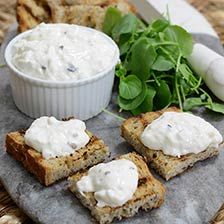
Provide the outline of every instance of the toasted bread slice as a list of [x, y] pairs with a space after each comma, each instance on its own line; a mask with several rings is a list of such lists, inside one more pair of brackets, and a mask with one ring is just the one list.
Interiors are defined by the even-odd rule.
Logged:
[[70, 24], [75, 24], [87, 26], [93, 28], [100, 30], [102, 30], [102, 26], [105, 15], [106, 9], [99, 6], [83, 5], [77, 5], [73, 6], [70, 6], [67, 11], [68, 11], [67, 15], [68, 15], [67, 19]]
[[88, 170], [82, 171], [84, 172], [79, 172], [69, 178], [71, 185], [69, 186], [69, 190], [74, 193], [77, 198], [80, 199], [81, 203], [91, 211], [91, 213], [100, 224], [111, 223], [115, 219], [121, 219], [124, 217], [132, 217], [137, 213], [140, 208], [147, 210], [154, 208], [160, 207], [164, 201], [165, 193], [165, 189], [163, 185], [157, 180], [153, 177], [148, 168], [147, 165], [141, 156], [134, 153], [129, 153], [118, 157], [115, 159], [127, 159], [133, 162], [137, 166], [139, 175], [138, 185], [137, 189], [132, 198], [123, 205], [118, 207], [108, 207], [110, 206], [100, 207], [96, 206], [97, 202], [94, 197], [94, 193], [90, 192], [91, 193], [85, 193], [85, 196], [79, 193], [79, 192], [76, 188], [76, 184], [83, 176], [87, 175]]
[[132, 12], [135, 13], [135, 8], [126, 0], [17, 0], [17, 20], [19, 25], [18, 30], [21, 32], [33, 28], [42, 22], [51, 23], [65, 23], [76, 24], [90, 27], [101, 30], [105, 15], [108, 7], [113, 7], [117, 8], [124, 14]]
[[51, 12], [47, 3], [46, 0], [17, 0], [17, 6], [16, 10], [17, 20], [19, 26], [18, 27], [19, 32], [22, 32], [35, 27], [36, 26], [40, 23], [42, 22], [46, 22], [50, 23], [51, 21]]
[[16, 160], [21, 161], [26, 169], [30, 172], [34, 174], [41, 183], [47, 186], [54, 183], [56, 181], [65, 178], [81, 169], [84, 169], [91, 166], [103, 161], [105, 157], [109, 156], [108, 148], [102, 140], [93, 135], [89, 132], [87, 132], [90, 138], [90, 140], [86, 146], [76, 151], [72, 154], [68, 156], [63, 156], [56, 158], [44, 159], [41, 153], [26, 145], [24, 141], [24, 131], [8, 133], [6, 137], [6, 151], [13, 156]]
[[137, 152], [146, 157], [147, 160], [151, 167], [154, 168], [157, 173], [167, 180], [183, 172], [194, 165], [197, 161], [201, 161], [211, 157], [219, 154], [219, 149], [215, 148], [208, 148], [198, 154], [190, 153], [179, 158], [174, 156], [166, 155], [161, 151], [155, 150], [150, 149], [142, 144], [140, 137], [146, 126], [163, 114], [163, 113], [167, 111], [171, 111], [180, 112], [180, 110], [174, 107], [172, 107], [165, 110], [154, 112], [149, 112], [140, 115], [136, 117], [132, 117], [124, 121], [121, 127], [121, 133], [122, 137], [124, 137], [126, 141], [134, 147]]

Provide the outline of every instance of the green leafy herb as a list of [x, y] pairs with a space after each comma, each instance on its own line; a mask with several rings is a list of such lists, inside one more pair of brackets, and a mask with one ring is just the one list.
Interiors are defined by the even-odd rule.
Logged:
[[207, 104], [205, 107], [213, 111], [221, 113], [224, 113], [224, 105], [222, 104], [216, 103], [212, 102], [214, 103]]
[[158, 56], [154, 62], [151, 67], [152, 70], [161, 71], [167, 71], [173, 68], [174, 66], [174, 65], [169, 59], [162, 55], [158, 55]]
[[157, 109], [158, 110], [168, 106], [170, 104], [172, 97], [172, 95], [168, 84], [163, 80], [161, 80], [159, 87], [157, 89], [154, 102], [155, 106], [154, 104], [155, 109]]
[[193, 41], [191, 35], [181, 27], [176, 25], [171, 25], [169, 21], [165, 19], [158, 19], [147, 26], [133, 14], [128, 14], [122, 17], [117, 9], [108, 8], [103, 26], [103, 30], [113, 38], [119, 46], [121, 62], [116, 68], [116, 75], [119, 80], [119, 90], [118, 103], [121, 109], [129, 111], [135, 115], [145, 112], [165, 108], [172, 104], [177, 105], [183, 110], [188, 110], [198, 106], [204, 106], [209, 109], [220, 113], [224, 113], [224, 105], [214, 102], [208, 93], [204, 90], [202, 78], [193, 73], [187, 63], [186, 58], [192, 53], [193, 45]]
[[120, 96], [118, 98], [118, 103], [121, 109], [128, 110], [132, 110], [140, 106], [141, 104], [144, 100], [145, 99], [147, 86], [146, 85], [143, 81], [142, 83], [142, 90], [140, 94], [136, 97], [134, 99], [128, 100], [125, 99]]
[[193, 98], [189, 98], [185, 100], [184, 105], [184, 110], [188, 111], [189, 110], [190, 110], [194, 107], [203, 105], [203, 103], [200, 97], [191, 97]]
[[109, 35], [111, 35], [112, 34], [112, 30], [117, 23], [121, 20], [122, 16], [120, 11], [112, 7], [111, 7], [109, 8], [108, 8], [103, 24], [103, 32]]
[[131, 52], [132, 53], [130, 61], [130, 65], [131, 71], [135, 74], [142, 80], [147, 80], [150, 76], [150, 68], [153, 64], [156, 58], [157, 54], [153, 46], [151, 45], [146, 37], [142, 38], [139, 38], [136, 42], [132, 47]]
[[156, 93], [155, 89], [153, 87], [149, 86], [148, 86], [146, 90], [145, 97], [142, 103], [136, 108], [132, 110], [131, 111], [133, 115], [137, 115], [141, 113], [147, 112], [148, 111], [152, 111], [153, 107], [153, 100]]
[[171, 42], [179, 44], [177, 46], [180, 51], [181, 52], [179, 52], [181, 56], [186, 57], [190, 55], [192, 51], [193, 45], [192, 36], [185, 30], [181, 27], [176, 25], [172, 25], [168, 27], [167, 27], [164, 32], [164, 39]]
[[119, 86], [119, 90], [120, 96], [124, 98], [125, 99], [133, 99], [139, 95], [141, 93], [142, 89], [142, 83], [140, 79], [134, 75], [129, 75], [129, 76], [121, 78]]
[[170, 25], [169, 21], [165, 19], [159, 19], [155, 21], [151, 24], [151, 27], [153, 30], [154, 31], [158, 33], [158, 32], [162, 32], [164, 29]]
[[133, 14], [127, 14], [116, 24], [112, 30], [112, 35], [113, 39], [117, 40], [118, 41], [121, 35], [124, 34], [132, 33], [133, 31], [137, 30], [138, 22], [138, 18]]

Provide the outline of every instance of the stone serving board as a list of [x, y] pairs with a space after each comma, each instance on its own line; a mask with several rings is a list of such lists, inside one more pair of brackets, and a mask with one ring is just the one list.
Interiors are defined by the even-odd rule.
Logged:
[[[32, 119], [19, 112], [13, 102], [9, 80], [8, 69], [5, 67], [0, 68], [0, 178], [3, 184], [12, 198], [21, 209], [36, 222], [48, 224], [73, 224], [87, 224], [96, 222], [91, 216], [89, 211], [81, 205], [77, 199], [67, 189], [68, 184], [67, 180], [61, 181], [49, 187], [45, 187], [38, 182], [33, 175], [29, 174], [19, 162], [15, 161], [12, 157], [5, 153], [4, 141], [6, 133], [26, 128], [31, 124]], [[142, 223], [161, 224], [194, 224], [207, 223], [222, 204], [224, 200], [224, 149], [222, 148], [219, 156], [199, 163], [181, 175], [167, 182], [162, 179], [152, 171], [154, 176], [164, 184], [167, 190], [165, 202], [161, 207], [148, 212], [142, 211], [132, 218], [120, 221], [115, 221], [115, 223], [125, 223], [144, 224]], [[120, 129], [121, 121], [103, 112], [101, 114], [91, 119], [86, 122], [87, 128], [92, 132], [103, 139], [108, 145], [112, 158], [118, 155], [132, 151], [134, 149], [123, 140], [120, 136]], [[193, 112], [209, 121], [224, 135], [224, 115], [214, 113], [204, 109], [198, 109]], [[9, 33], [1, 49], [1, 57], [0, 64], [4, 63], [2, 55], [7, 42], [17, 33], [14, 26]], [[117, 114], [118, 109], [116, 102], [116, 92], [114, 91], [111, 102], [107, 109]], [[210, 39], [209, 44], [214, 49], [221, 52], [220, 45], [215, 41]], [[121, 114], [127, 118], [128, 114]], [[206, 43], [202, 36], [199, 37]]]

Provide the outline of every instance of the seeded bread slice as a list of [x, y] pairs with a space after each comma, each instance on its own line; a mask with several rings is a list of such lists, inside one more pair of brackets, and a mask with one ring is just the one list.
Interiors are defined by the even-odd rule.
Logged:
[[18, 28], [19, 32], [22, 32], [35, 27], [36, 26], [40, 23], [43, 22], [51, 22], [51, 11], [46, 1], [47, 0], [17, 0], [17, 5], [16, 9], [17, 21], [19, 26]]
[[136, 117], [132, 117], [124, 121], [121, 127], [121, 134], [129, 144], [131, 144], [135, 149], [138, 152], [142, 155], [145, 156], [150, 166], [155, 169], [155, 171], [167, 180], [183, 172], [194, 165], [196, 162], [201, 161], [219, 154], [219, 149], [215, 148], [208, 148], [201, 152], [197, 154], [191, 153], [180, 157], [180, 158], [172, 156], [166, 155], [161, 151], [155, 150], [150, 149], [142, 144], [140, 137], [145, 127], [160, 116], [167, 111], [171, 111], [180, 112], [180, 110], [174, 107], [172, 107], [165, 110], [154, 112], [150, 112], [140, 115]]
[[6, 137], [6, 142], [5, 144], [7, 153], [11, 154], [15, 159], [23, 163], [24, 167], [30, 172], [34, 174], [41, 183], [47, 186], [54, 183], [56, 181], [65, 178], [81, 169], [84, 169], [91, 166], [103, 161], [105, 158], [109, 156], [108, 148], [102, 140], [93, 135], [87, 131], [90, 138], [90, 140], [86, 146], [76, 151], [69, 156], [62, 156], [57, 158], [45, 159], [43, 158], [41, 153], [26, 145], [24, 141], [24, 130], [19, 132], [8, 133]]
[[109, 206], [101, 207], [96, 206], [97, 202], [94, 197], [94, 193], [85, 193], [85, 196], [79, 193], [76, 188], [76, 184], [83, 176], [87, 175], [88, 170], [81, 172], [76, 173], [76, 174], [69, 178], [70, 183], [69, 190], [74, 193], [77, 198], [80, 199], [81, 203], [90, 210], [92, 215], [100, 224], [111, 223], [115, 219], [121, 219], [124, 217], [131, 217], [135, 215], [141, 207], [143, 210], [147, 210], [159, 207], [163, 204], [165, 195], [165, 189], [163, 185], [157, 180], [153, 177], [148, 168], [147, 165], [141, 156], [134, 152], [129, 154], [121, 155], [115, 159], [120, 159], [124, 158], [134, 162], [138, 169], [139, 176], [138, 185], [137, 189], [132, 198], [123, 205], [118, 207], [113, 208]]
[[134, 13], [136, 12], [133, 6], [126, 0], [17, 0], [17, 6], [16, 13], [17, 11], [18, 30], [21, 32], [33, 28], [42, 22], [49, 23], [63, 23], [76, 24], [90, 27], [101, 30], [105, 15], [108, 7], [114, 7], [120, 10], [122, 14], [126, 14], [131, 12]]

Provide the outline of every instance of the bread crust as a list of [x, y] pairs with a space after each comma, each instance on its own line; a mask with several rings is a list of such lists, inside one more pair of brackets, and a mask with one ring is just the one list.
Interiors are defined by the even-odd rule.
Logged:
[[190, 153], [186, 155], [181, 156], [180, 158], [164, 154], [161, 150], [156, 150], [150, 149], [142, 144], [140, 137], [146, 126], [163, 114], [163, 113], [167, 111], [182, 112], [175, 107], [171, 107], [167, 109], [154, 112], [150, 112], [134, 117], [129, 118], [122, 123], [121, 130], [121, 135], [128, 143], [132, 145], [137, 152], [146, 157], [148, 164], [160, 175], [166, 180], [168, 180], [182, 173], [189, 168], [193, 166], [196, 162], [201, 161], [219, 154], [219, 149], [215, 148], [208, 148], [198, 154]]
[[33, 28], [42, 22], [49, 23], [63, 23], [76, 24], [91, 27], [102, 31], [102, 26], [106, 12], [108, 7], [114, 7], [120, 10], [124, 14], [131, 13], [129, 12], [135, 13], [136, 11], [132, 4], [125, 0], [17, 0], [17, 10], [16, 8], [17, 15], [18, 27], [19, 33], [29, 29]]
[[24, 139], [24, 131], [14, 132], [6, 134], [6, 139], [5, 144], [7, 153], [11, 155], [17, 160], [21, 162], [27, 170], [35, 175], [40, 182], [46, 186], [50, 185], [59, 180], [65, 178], [74, 173], [80, 170], [96, 164], [103, 161], [109, 154], [107, 145], [100, 139], [89, 132], [87, 132], [90, 138], [90, 140], [86, 146], [76, 151], [72, 154], [68, 156], [63, 156], [56, 158], [44, 159], [41, 154], [32, 148], [26, 145]]
[[87, 175], [88, 170], [82, 171], [84, 172], [79, 172], [69, 178], [70, 183], [69, 190], [80, 200], [82, 204], [90, 210], [92, 215], [100, 224], [111, 223], [115, 219], [120, 219], [134, 216], [138, 211], [141, 207], [143, 210], [147, 210], [159, 207], [163, 204], [165, 195], [165, 189], [163, 185], [159, 181], [154, 178], [149, 170], [147, 165], [143, 157], [139, 155], [134, 152], [117, 157], [116, 159], [127, 159], [133, 162], [137, 166], [139, 175], [138, 186], [132, 198], [123, 205], [113, 208], [108, 206], [100, 207], [96, 206], [97, 202], [94, 197], [93, 192], [85, 193], [85, 196], [79, 193], [76, 188], [76, 184], [81, 178], [83, 176]]

